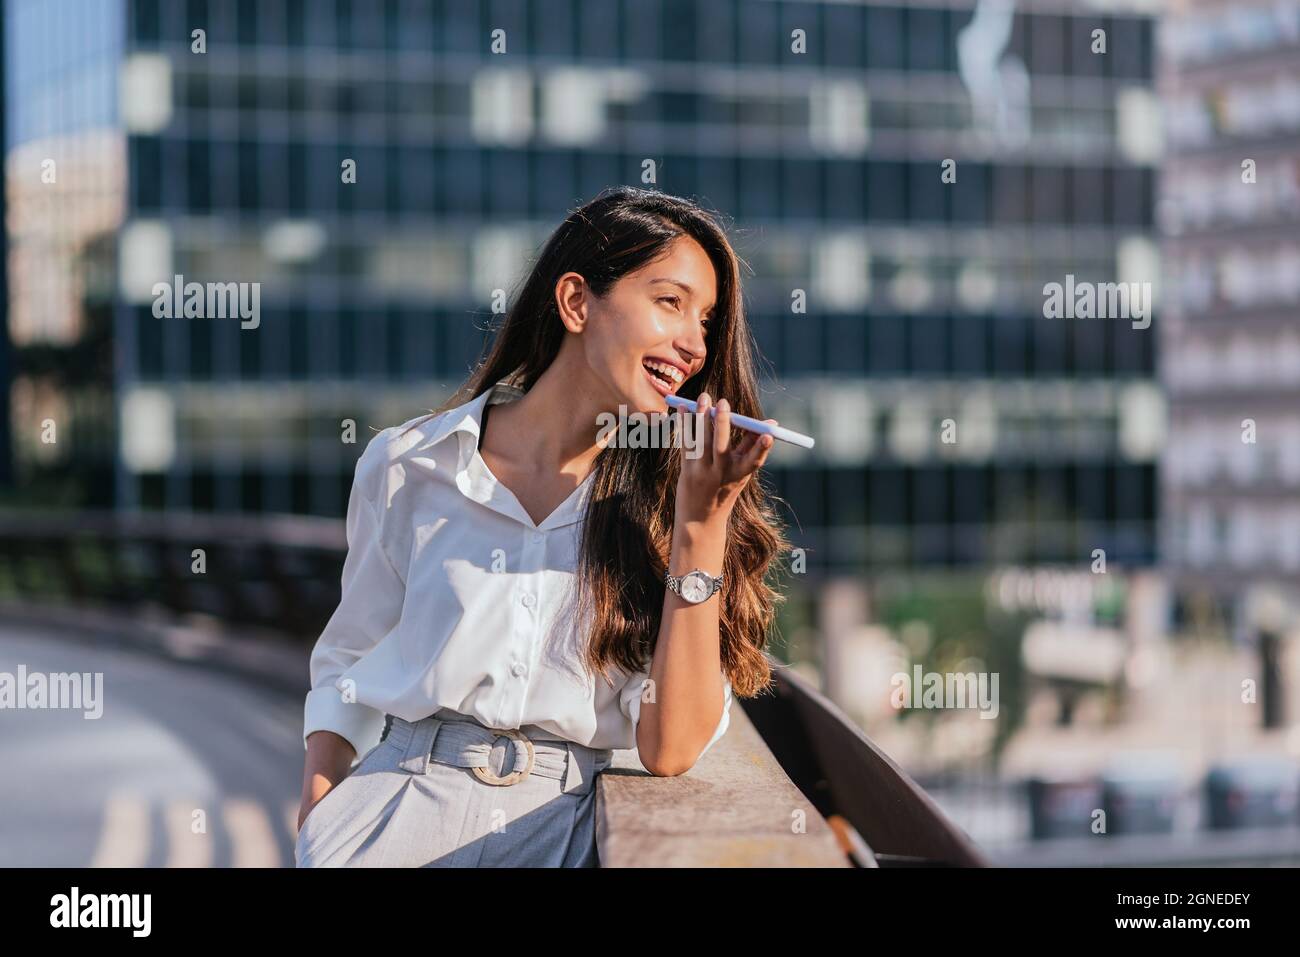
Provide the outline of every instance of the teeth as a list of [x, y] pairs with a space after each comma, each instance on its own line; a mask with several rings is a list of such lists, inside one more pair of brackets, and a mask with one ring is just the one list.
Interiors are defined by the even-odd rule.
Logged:
[[684, 380], [683, 373], [675, 367], [668, 364], [651, 360], [647, 360], [643, 363], [648, 367], [662, 372], [670, 378], [674, 383], [679, 384]]

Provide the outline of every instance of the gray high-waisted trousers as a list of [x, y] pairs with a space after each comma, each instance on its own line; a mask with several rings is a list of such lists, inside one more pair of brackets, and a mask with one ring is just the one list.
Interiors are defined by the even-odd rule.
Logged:
[[[472, 718], [447, 708], [414, 723], [390, 715], [384, 739], [364, 756], [360, 763], [313, 807], [298, 834], [294, 857], [298, 867], [598, 867], [595, 843], [595, 777], [612, 762], [612, 750], [593, 749], [558, 737], [532, 725], [509, 731], [488, 729]], [[530, 742], [533, 766], [528, 769]]]

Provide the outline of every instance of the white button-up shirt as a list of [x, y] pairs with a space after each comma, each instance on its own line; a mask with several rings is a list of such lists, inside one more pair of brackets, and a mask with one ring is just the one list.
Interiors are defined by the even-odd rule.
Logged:
[[[518, 399], [522, 391], [500, 382], [475, 399], [440, 414], [414, 419], [375, 435], [358, 460], [346, 518], [348, 550], [343, 569], [341, 601], [315, 645], [310, 660], [311, 687], [305, 702], [304, 739], [316, 730], [331, 730], [350, 742], [360, 757], [380, 741], [386, 712], [414, 722], [448, 706], [491, 727], [515, 729], [529, 724], [596, 749], [633, 749], [647, 669], [631, 674], [612, 668], [613, 685], [582, 670], [580, 657], [590, 629], [578, 625], [570, 604], [576, 581], [576, 559], [594, 472], [540, 524], [535, 524], [510, 490], [493, 476], [477, 449], [484, 406]], [[724, 672], [725, 701], [717, 730], [703, 750], [707, 751], [727, 730], [733, 689]]]

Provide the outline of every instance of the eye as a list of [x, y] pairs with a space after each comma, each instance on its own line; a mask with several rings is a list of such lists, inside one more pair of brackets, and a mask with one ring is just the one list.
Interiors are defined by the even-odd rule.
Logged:
[[668, 301], [674, 304], [674, 308], [679, 308], [680, 297], [674, 295], [660, 296], [658, 301]]

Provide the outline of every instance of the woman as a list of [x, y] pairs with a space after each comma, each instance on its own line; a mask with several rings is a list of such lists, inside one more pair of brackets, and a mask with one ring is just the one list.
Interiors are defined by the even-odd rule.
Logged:
[[[596, 866], [594, 777], [610, 764], [613, 749], [637, 748], [642, 765], [654, 775], [683, 774], [726, 732], [733, 691], [750, 697], [771, 683], [764, 645], [780, 597], [763, 579], [785, 542], [764, 489], [750, 480], [766, 459], [773, 439], [730, 428], [730, 412], [760, 417], [736, 256], [718, 223], [692, 202], [651, 191], [617, 187], [572, 213], [549, 239], [479, 369], [442, 410], [385, 430], [371, 440], [358, 462], [349, 504], [342, 600], [313, 650], [303, 733], [307, 753], [296, 855], [298, 866]], [[669, 392], [698, 399], [700, 411], [691, 423], [673, 411], [674, 441], [650, 449], [608, 439], [608, 413], [664, 416]], [[718, 395], [716, 420], [705, 414]]]

